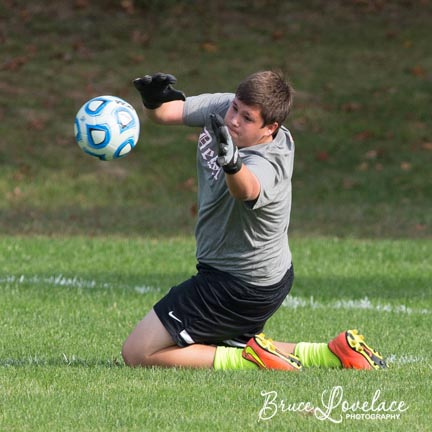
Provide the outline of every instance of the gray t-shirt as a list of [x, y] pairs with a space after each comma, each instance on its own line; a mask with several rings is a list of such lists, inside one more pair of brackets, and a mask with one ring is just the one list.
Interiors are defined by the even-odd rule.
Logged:
[[244, 163], [259, 180], [261, 188], [258, 199], [254, 202], [246, 202], [235, 199], [230, 194], [226, 184], [224, 171], [217, 165], [217, 145], [211, 130], [209, 114], [215, 112], [224, 117], [234, 97], [232, 93], [218, 93], [187, 97], [184, 108], [183, 120], [186, 125], [203, 128], [198, 140], [197, 155], [198, 199], [198, 216], [195, 232], [197, 247], [197, 260], [220, 270], [228, 272], [246, 282], [260, 286], [267, 286], [279, 282], [291, 265], [291, 254], [288, 242], [288, 231], [291, 207], [291, 181], [294, 157], [294, 143], [289, 131], [282, 126], [272, 142], [240, 149], [239, 153]]

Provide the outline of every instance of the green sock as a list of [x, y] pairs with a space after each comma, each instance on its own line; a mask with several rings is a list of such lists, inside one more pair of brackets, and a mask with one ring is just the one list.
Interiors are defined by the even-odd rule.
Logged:
[[306, 367], [312, 366], [332, 368], [338, 368], [343, 367], [338, 357], [334, 354], [331, 351], [326, 343], [313, 343], [301, 342], [296, 345], [295, 351], [295, 355], [300, 358], [302, 364]]
[[217, 346], [214, 361], [214, 370], [247, 370], [256, 369], [259, 367], [254, 363], [242, 357], [243, 348], [235, 348], [231, 347]]

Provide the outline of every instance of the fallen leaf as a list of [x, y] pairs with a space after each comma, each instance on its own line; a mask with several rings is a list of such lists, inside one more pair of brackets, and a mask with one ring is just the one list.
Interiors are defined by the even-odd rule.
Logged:
[[342, 184], [343, 188], [347, 190], [352, 189], [357, 183], [353, 180], [348, 178], [344, 178]]
[[20, 56], [12, 58], [4, 63], [3, 64], [1, 68], [3, 70], [12, 71], [16, 71], [19, 69], [28, 62], [28, 57], [26, 56]]
[[418, 65], [412, 67], [410, 71], [412, 75], [416, 76], [417, 77], [423, 78], [426, 76], [426, 72], [424, 68], [422, 66]]
[[432, 151], [432, 142], [426, 142], [422, 144], [421, 147], [426, 150], [431, 151]]
[[284, 32], [280, 30], [277, 30], [273, 32], [271, 36], [274, 41], [281, 40], [284, 36]]
[[6, 193], [6, 198], [10, 200], [17, 199], [21, 197], [22, 196], [22, 192], [20, 188], [17, 185], [13, 190], [13, 191]]
[[354, 139], [357, 141], [364, 141], [369, 139], [373, 137], [373, 133], [371, 131], [365, 130], [358, 133], [354, 136]]
[[29, 22], [31, 19], [31, 15], [28, 9], [22, 9], [21, 11], [20, 9], [19, 15], [22, 21], [25, 23]]
[[375, 170], [379, 172], [381, 172], [384, 168], [384, 167], [381, 163], [377, 163], [376, 165], [375, 163]]
[[369, 151], [365, 154], [365, 158], [371, 160], [372, 160], [377, 158], [378, 154], [377, 150], [374, 149]]
[[324, 151], [320, 151], [315, 154], [315, 159], [322, 162], [325, 162], [329, 160], [329, 156], [328, 152]]
[[123, 10], [128, 14], [133, 14], [135, 10], [134, 5], [134, 1], [132, 0], [121, 0], [120, 4]]
[[30, 118], [27, 124], [28, 124], [29, 129], [40, 131], [44, 129], [46, 124], [46, 121], [39, 118], [32, 118], [31, 120]]
[[400, 167], [403, 171], [410, 171], [412, 167], [412, 164], [408, 162], [401, 162]]
[[95, 92], [93, 84], [89, 82], [89, 83], [86, 84], [85, 89], [86, 94], [89, 96], [93, 94]]
[[218, 51], [218, 46], [215, 44], [211, 42], [205, 42], [201, 44], [201, 48], [206, 52], [210, 53], [214, 53]]
[[191, 177], [187, 179], [179, 185], [181, 189], [187, 190], [191, 191], [196, 192], [197, 188], [196, 186], [196, 182], [194, 177]]
[[86, 9], [89, 5], [89, 0], [75, 0], [74, 7], [77, 9]]
[[34, 57], [37, 53], [38, 51], [38, 47], [34, 44], [29, 44], [27, 45], [26, 46], [26, 51], [30, 57]]
[[392, 39], [396, 38], [399, 34], [400, 33], [396, 30], [392, 29], [386, 32], [386, 36], [388, 39]]
[[133, 54], [130, 56], [130, 60], [135, 64], [142, 64], [146, 57], [140, 54]]
[[195, 133], [191, 133], [193, 134], [188, 134], [186, 137], [187, 141], [193, 142], [197, 142], [197, 141], [199, 137], [199, 135]]
[[363, 172], [368, 171], [369, 167], [369, 166], [368, 162], [362, 162], [357, 168], [358, 170]]
[[342, 111], [347, 112], [347, 113], [359, 111], [362, 107], [362, 106], [360, 103], [356, 102], [350, 102], [343, 104], [341, 108], [342, 108]]
[[131, 38], [132, 42], [139, 45], [146, 46], [149, 44], [151, 38], [149, 33], [141, 31], [140, 29], [134, 29], [131, 35]]

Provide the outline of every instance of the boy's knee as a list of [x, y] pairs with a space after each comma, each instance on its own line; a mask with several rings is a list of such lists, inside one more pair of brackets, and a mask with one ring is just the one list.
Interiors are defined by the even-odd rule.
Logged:
[[121, 353], [124, 361], [126, 365], [131, 367], [144, 366], [148, 366], [148, 358], [146, 354], [143, 350], [139, 350], [132, 341], [126, 340], [122, 348], [122, 352]]
[[129, 351], [126, 346], [126, 343], [125, 343], [122, 348], [121, 354], [125, 364], [128, 366], [132, 366], [132, 363]]
[[121, 354], [126, 365], [132, 367], [136, 366], [134, 359], [134, 356], [131, 349], [130, 344], [129, 345], [127, 340], [123, 345]]
[[173, 340], [152, 309], [136, 327], [126, 340], [122, 349], [122, 356], [126, 365], [133, 367], [140, 366], [151, 366], [156, 364], [155, 354], [164, 349], [174, 344]]

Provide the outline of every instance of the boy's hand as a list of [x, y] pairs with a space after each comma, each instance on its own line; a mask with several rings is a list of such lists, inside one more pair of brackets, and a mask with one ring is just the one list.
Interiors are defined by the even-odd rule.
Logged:
[[157, 73], [153, 75], [146, 75], [141, 78], [136, 78], [133, 82], [134, 85], [139, 92], [142, 98], [144, 106], [148, 109], [155, 109], [161, 106], [163, 103], [176, 100], [185, 100], [185, 94], [181, 91], [174, 89], [171, 85], [176, 83], [176, 79], [173, 75], [162, 73]]
[[241, 169], [242, 163], [237, 146], [233, 142], [227, 127], [224, 123], [224, 121], [220, 115], [216, 114], [210, 114], [212, 128], [218, 143], [218, 155], [217, 162], [219, 166], [223, 168], [224, 172], [228, 174], [235, 174]]

